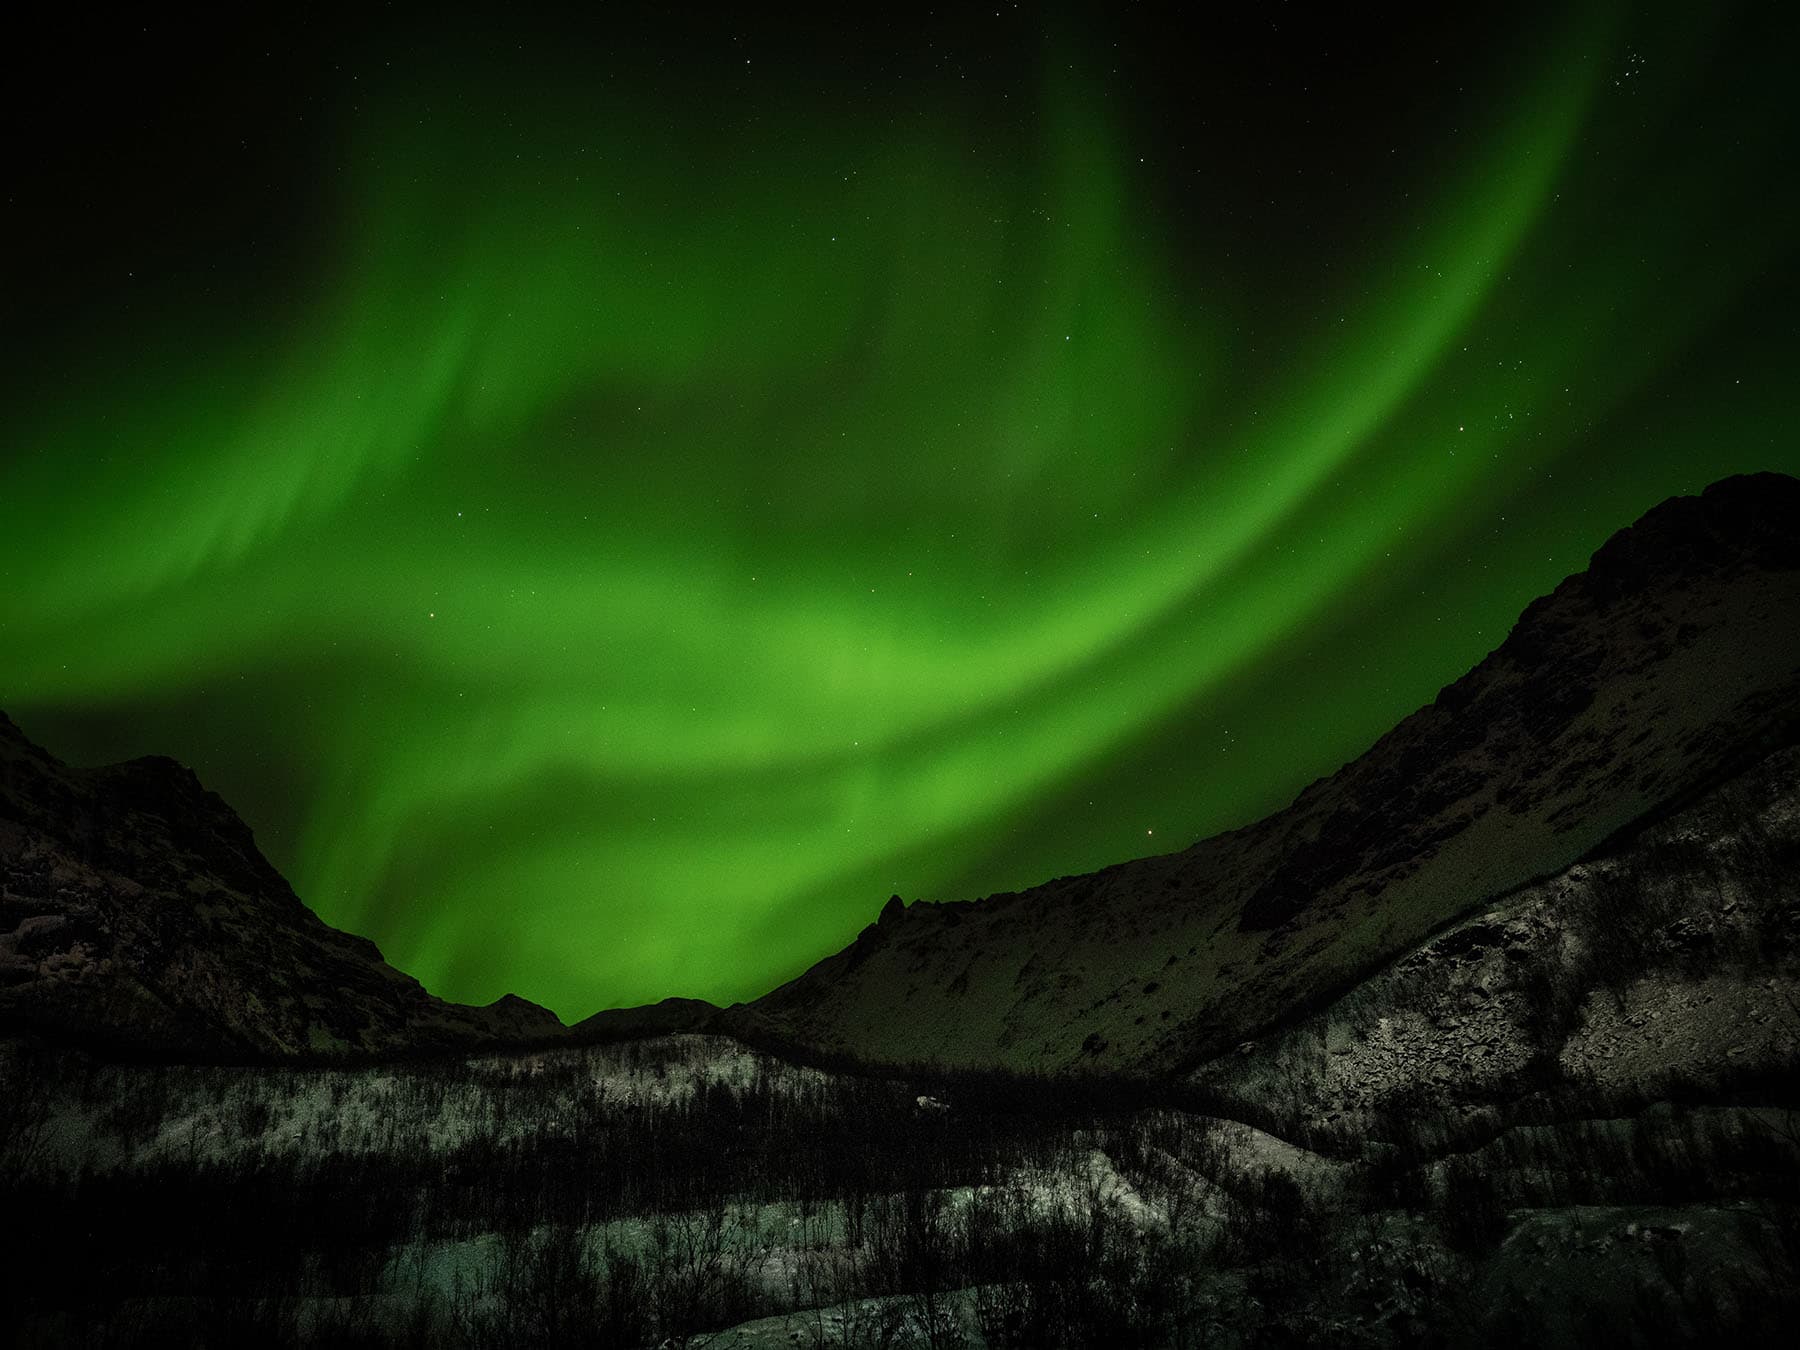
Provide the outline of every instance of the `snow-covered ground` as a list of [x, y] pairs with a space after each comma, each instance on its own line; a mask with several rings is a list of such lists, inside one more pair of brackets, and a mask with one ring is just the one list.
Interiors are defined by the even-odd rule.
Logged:
[[41, 1143], [22, 1164], [30, 1170], [70, 1172], [141, 1168], [167, 1162], [225, 1163], [250, 1157], [310, 1157], [324, 1153], [381, 1154], [403, 1151], [443, 1154], [475, 1139], [518, 1139], [579, 1104], [589, 1111], [627, 1111], [647, 1104], [689, 1103], [702, 1088], [819, 1090], [827, 1076], [753, 1051], [725, 1038], [684, 1035], [610, 1046], [564, 1049], [514, 1058], [491, 1056], [464, 1061], [384, 1068], [296, 1069], [94, 1065], [72, 1090], [50, 1100]]

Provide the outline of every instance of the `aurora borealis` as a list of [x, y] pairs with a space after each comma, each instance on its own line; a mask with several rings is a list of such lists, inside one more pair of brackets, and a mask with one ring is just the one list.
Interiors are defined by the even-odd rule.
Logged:
[[[65, 758], [174, 754], [240, 810], [303, 899], [445, 996], [480, 1003], [512, 990], [567, 1017], [671, 995], [747, 999], [846, 942], [890, 894], [961, 899], [1168, 848], [1256, 818], [1352, 756], [1497, 644], [1520, 609], [1651, 504], [1737, 471], [1800, 468], [1790, 411], [1798, 359], [1792, 25], [1773, 8], [1594, 5], [1369, 30], [1366, 17], [1247, 19], [1193, 35], [1107, 17], [1023, 12], [854, 24], [454, 21], [426, 32], [418, 14], [346, 33], [216, 34], [203, 57], [173, 38], [130, 36], [85, 93], [41, 74], [11, 113], [35, 147], [10, 196], [8, 430], [0, 464], [0, 708]], [[172, 100], [142, 131], [116, 127], [147, 96]]]

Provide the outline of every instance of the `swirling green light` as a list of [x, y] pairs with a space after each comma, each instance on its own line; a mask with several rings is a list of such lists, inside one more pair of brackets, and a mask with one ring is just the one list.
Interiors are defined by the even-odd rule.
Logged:
[[[270, 803], [271, 848], [307, 901], [452, 998], [520, 992], [570, 1015], [671, 994], [749, 997], [844, 941], [889, 890], [947, 896], [1028, 883], [1246, 821], [1353, 752], [1493, 645], [1518, 607], [1653, 500], [1735, 469], [1793, 466], [1792, 445], [1769, 445], [1781, 361], [1742, 316], [1747, 285], [1788, 254], [1794, 199], [1736, 217], [1781, 129], [1748, 117], [1729, 154], [1707, 146], [1630, 161], [1643, 136], [1682, 115], [1680, 79], [1620, 127], [1607, 74], [1621, 30], [1587, 21], [1557, 34], [1444, 176], [1392, 204], [1390, 239], [1354, 257], [1340, 291], [1268, 323], [1280, 360], [1247, 362], [1236, 337], [1256, 298], [1181, 280], [1097, 86], [1052, 63], [1030, 158], [953, 123], [774, 125], [711, 142], [632, 117], [633, 102], [572, 87], [476, 91], [457, 105], [399, 80], [353, 126], [343, 239], [312, 311], [245, 346], [197, 341], [175, 380], [32, 408], [0, 483], [0, 559], [7, 585], [0, 696], [31, 728], [119, 708], [225, 791]], [[1713, 427], [1643, 426], [1642, 398], [1678, 371]], [[1732, 220], [1731, 247], [1695, 268], [1697, 241]], [[1598, 153], [1629, 165], [1599, 187], [1587, 177]]]

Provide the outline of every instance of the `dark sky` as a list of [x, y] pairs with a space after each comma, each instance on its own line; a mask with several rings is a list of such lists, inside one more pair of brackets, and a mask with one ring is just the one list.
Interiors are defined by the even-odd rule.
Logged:
[[1518, 611], [1654, 502], [1740, 470], [1800, 467], [1791, 421], [1795, 336], [1794, 23], [1779, 6], [1479, 5], [1423, 19], [1274, 5], [1182, 24], [1118, 6], [760, 14], [642, 9], [531, 19], [418, 7], [234, 21], [23, 21], [8, 70], [4, 394], [12, 414], [0, 461], [0, 708], [71, 760], [173, 753], [238, 806], [306, 901], [451, 998], [523, 993], [570, 1015], [671, 994], [750, 997], [849, 939], [889, 893], [957, 899], [1168, 848], [1255, 818], [1347, 759], [1498, 643]]

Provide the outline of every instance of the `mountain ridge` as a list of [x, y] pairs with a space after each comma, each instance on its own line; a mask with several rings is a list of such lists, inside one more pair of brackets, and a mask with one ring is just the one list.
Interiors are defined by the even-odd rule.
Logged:
[[85, 770], [61, 764], [0, 712], [0, 1029], [51, 1036], [125, 1054], [246, 1060], [365, 1057], [531, 1043], [562, 1034], [561, 1022], [551, 1012], [510, 994], [482, 1008], [447, 1003], [386, 963], [374, 941], [330, 927], [309, 910], [257, 848], [250, 828], [190, 770], [167, 756], [151, 756]]
[[1796, 737], [1800, 712], [1800, 481], [1763, 473], [1723, 480], [1696, 497], [1672, 498], [1608, 539], [1584, 569], [1532, 603], [1489, 656], [1337, 771], [1308, 784], [1282, 811], [1176, 851], [977, 900], [908, 905], [893, 896], [852, 943], [761, 998], [722, 1010], [690, 998], [601, 1012], [567, 1029], [549, 1012], [511, 994], [482, 1009], [446, 1003], [386, 964], [374, 942], [329, 927], [311, 913], [257, 849], [250, 829], [188, 769], [160, 755], [84, 771], [65, 767], [0, 713], [0, 1029], [39, 1031], [135, 1052], [294, 1059], [412, 1054], [705, 1030], [863, 1064], [1170, 1076], [1305, 1011], [1483, 903], [1557, 871]]
[[722, 1026], [815, 1053], [858, 1053], [878, 1063], [945, 1062], [963, 1066], [1170, 1073], [1207, 1057], [1359, 977], [1485, 899], [1560, 870], [1614, 834], [1692, 795], [1795, 735], [1800, 706], [1800, 481], [1763, 473], [1722, 480], [1697, 497], [1671, 498], [1607, 540], [1586, 568], [1528, 606], [1500, 646], [1349, 764], [1309, 785], [1282, 811], [1179, 851], [972, 902], [887, 908], [854, 942], [768, 995], [726, 1013]]

